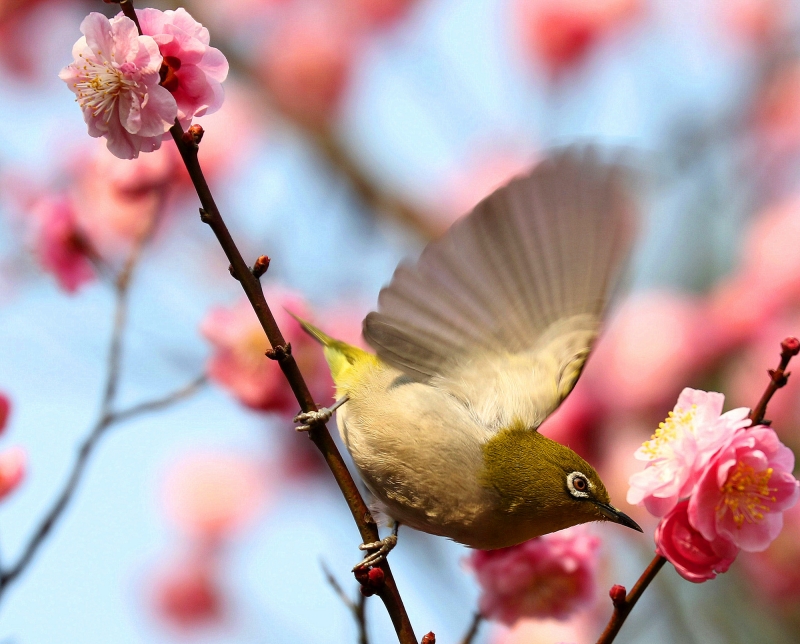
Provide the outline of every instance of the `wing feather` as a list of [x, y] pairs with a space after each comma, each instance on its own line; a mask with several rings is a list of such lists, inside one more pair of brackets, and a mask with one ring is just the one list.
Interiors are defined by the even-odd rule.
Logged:
[[[601, 320], [603, 310], [616, 284], [633, 237], [635, 210], [630, 173], [622, 164], [605, 162], [597, 150], [590, 148], [568, 148], [554, 153], [525, 176], [518, 177], [483, 200], [467, 216], [456, 222], [442, 238], [429, 244], [415, 264], [402, 264], [379, 296], [378, 310], [366, 316], [363, 335], [382, 359], [418, 380], [441, 379], [463, 371], [465, 363], [480, 372], [481, 360], [495, 364], [497, 356], [532, 354], [542, 349], [542, 342], [568, 346], [552, 368], [565, 375], [565, 392], [573, 386]], [[546, 331], [568, 327], [575, 336], [566, 344]], [[483, 382], [489, 391], [493, 383]]]

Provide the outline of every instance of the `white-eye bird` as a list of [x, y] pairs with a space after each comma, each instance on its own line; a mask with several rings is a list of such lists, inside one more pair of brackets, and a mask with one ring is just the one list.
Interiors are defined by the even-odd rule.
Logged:
[[[321, 342], [336, 386], [339, 431], [360, 475], [383, 514], [396, 522], [479, 549], [497, 549], [588, 521], [611, 521], [641, 531], [633, 520], [611, 505], [607, 490], [592, 466], [570, 449], [543, 436], [536, 430], [573, 389], [599, 330], [603, 312], [627, 256], [634, 233], [635, 205], [629, 172], [620, 165], [604, 162], [596, 149], [574, 148], [554, 152], [526, 175], [495, 191], [424, 250], [416, 264], [401, 264], [379, 296], [378, 310], [365, 317], [363, 332], [375, 355], [331, 338], [305, 322], [303, 327]], [[397, 542], [395, 535], [361, 548], [374, 551], [360, 565], [374, 565]], [[300, 414], [298, 421], [310, 423], [330, 417], [330, 409], [316, 414]]]

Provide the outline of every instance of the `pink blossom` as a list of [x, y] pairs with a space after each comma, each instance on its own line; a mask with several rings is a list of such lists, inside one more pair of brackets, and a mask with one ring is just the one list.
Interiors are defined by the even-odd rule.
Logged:
[[787, 17], [787, 11], [788, 6], [786, 0], [716, 0], [717, 8], [721, 15], [723, 24], [729, 28], [733, 34], [750, 41], [754, 44], [767, 44], [770, 38], [775, 36]]
[[211, 625], [221, 620], [224, 612], [223, 598], [218, 577], [217, 565], [212, 553], [198, 552], [169, 563], [157, 576], [153, 593], [154, 607], [157, 613], [165, 622], [182, 630]]
[[95, 279], [95, 270], [89, 259], [91, 252], [88, 240], [78, 227], [76, 214], [66, 197], [47, 196], [40, 199], [34, 206], [31, 213], [36, 229], [36, 254], [43, 268], [55, 276], [60, 286], [69, 293], [74, 293], [84, 284]]
[[19, 447], [14, 447], [0, 453], [0, 499], [4, 498], [16, 489], [22, 481], [25, 475], [26, 471], [27, 458], [25, 450]]
[[5, 394], [0, 393], [0, 434], [5, 430], [8, 420], [10, 416], [11, 408], [11, 403], [9, 398]]
[[717, 574], [726, 572], [738, 554], [738, 548], [730, 541], [722, 537], [716, 537], [713, 541], [709, 541], [692, 526], [687, 511], [690, 501], [684, 500], [662, 519], [655, 532], [656, 550], [657, 554], [666, 558], [681, 576], [691, 582], [698, 583], [715, 578]]
[[350, 79], [357, 43], [359, 37], [353, 25], [332, 7], [317, 4], [312, 10], [304, 8], [289, 12], [268, 41], [264, 55], [263, 77], [277, 104], [289, 115], [315, 127], [330, 120], [334, 115], [341, 102]]
[[710, 542], [720, 537], [731, 541], [743, 550], [751, 552], [763, 551], [778, 536], [783, 524], [783, 511], [793, 506], [800, 495], [800, 482], [792, 475], [794, 456], [790, 449], [784, 446], [770, 427], [758, 426], [749, 430], [735, 433], [709, 464], [697, 485], [688, 507], [689, 518], [693, 526]]
[[382, 27], [387, 27], [392, 25], [404, 17], [411, 7], [416, 4], [417, 0], [346, 0], [346, 5], [354, 14], [356, 18], [364, 22], [367, 26]]
[[78, 226], [95, 251], [107, 261], [122, 260], [136, 242], [150, 234], [163, 215], [178, 178], [185, 174], [175, 146], [171, 145], [133, 160], [120, 160], [98, 146], [95, 150], [79, 150], [71, 160], [74, 167], [70, 198]]
[[582, 61], [595, 43], [621, 24], [627, 22], [641, 12], [642, 0], [517, 0], [516, 12], [524, 46], [533, 56], [540, 59], [554, 76]]
[[162, 11], [150, 8], [136, 10], [142, 32], [154, 39], [163, 58], [165, 68], [162, 86], [171, 92], [177, 104], [177, 115], [184, 130], [191, 124], [193, 117], [213, 113], [221, 107], [224, 99], [224, 93], [221, 83], [226, 79], [229, 67], [225, 56], [217, 49], [209, 46], [210, 40], [209, 30], [199, 23], [184, 9]]
[[108, 149], [116, 156], [125, 159], [137, 158], [140, 151], [148, 152], [159, 149], [163, 135], [174, 122], [177, 111], [176, 102], [171, 93], [159, 85], [159, 72], [162, 62], [162, 56], [154, 39], [149, 36], [140, 36], [133, 21], [123, 16], [118, 16], [110, 20], [101, 14], [93, 12], [81, 22], [81, 31], [84, 35], [73, 47], [74, 62], [63, 69], [59, 75], [75, 93], [92, 137], [106, 137]]
[[[250, 305], [246, 300], [241, 300], [231, 308], [217, 308], [210, 311], [201, 325], [201, 332], [211, 343], [214, 349], [207, 366], [209, 377], [218, 384], [224, 387], [242, 403], [256, 410], [286, 413], [297, 413], [298, 405], [277, 363], [264, 356], [269, 347], [267, 338]], [[316, 342], [305, 333], [295, 319], [288, 314], [285, 308], [305, 319], [311, 317], [305, 301], [297, 294], [279, 287], [266, 287], [266, 298], [285, 338], [292, 346], [292, 352], [306, 378], [319, 400], [326, 401], [332, 397], [332, 388], [322, 352]]]
[[168, 476], [165, 487], [165, 504], [171, 517], [189, 535], [212, 542], [229, 535], [250, 521], [263, 505], [268, 489], [266, 473], [259, 463], [248, 457], [233, 454], [201, 453], [186, 458], [175, 466]]
[[647, 462], [645, 469], [630, 478], [630, 489], [626, 500], [633, 505], [642, 504], [655, 516], [662, 516], [674, 508], [680, 499], [688, 496], [703, 473], [706, 465], [719, 448], [739, 429], [750, 424], [747, 408], [740, 408], [721, 414], [724, 400], [723, 394], [685, 388], [682, 392], [674, 409], [656, 431], [651, 440], [644, 443], [635, 454], [636, 458]]
[[572, 612], [587, 605], [593, 596], [596, 570], [600, 542], [584, 525], [572, 528], [533, 539], [513, 547], [490, 551], [473, 551], [466, 563], [475, 573], [482, 592], [479, 603], [482, 616], [511, 625], [525, 617], [566, 619]]

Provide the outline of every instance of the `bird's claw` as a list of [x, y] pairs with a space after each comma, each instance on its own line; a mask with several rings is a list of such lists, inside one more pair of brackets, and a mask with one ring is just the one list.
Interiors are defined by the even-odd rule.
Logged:
[[318, 411], [302, 412], [294, 417], [293, 421], [300, 424], [295, 429], [299, 432], [307, 431], [311, 430], [313, 426], [320, 424], [324, 424], [328, 422], [332, 416], [333, 412], [332, 408], [320, 408]]
[[380, 564], [386, 557], [391, 550], [396, 546], [398, 539], [396, 534], [392, 534], [380, 540], [371, 543], [361, 544], [359, 547], [360, 550], [367, 551], [374, 550], [353, 568], [354, 571], [360, 568], [366, 568]]

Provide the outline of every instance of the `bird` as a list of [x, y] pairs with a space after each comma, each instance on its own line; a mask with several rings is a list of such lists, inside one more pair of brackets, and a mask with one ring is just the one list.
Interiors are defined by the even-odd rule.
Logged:
[[389, 537], [359, 546], [369, 553], [357, 567], [377, 565], [396, 544], [400, 524], [484, 551], [503, 548], [579, 524], [601, 520], [643, 531], [633, 519], [611, 504], [609, 493], [594, 468], [571, 449], [542, 435], [537, 429], [573, 389], [599, 332], [605, 311], [620, 282], [635, 234], [638, 211], [637, 187], [630, 167], [593, 146], [572, 146], [549, 152], [533, 169], [494, 191], [423, 250], [417, 262], [402, 262], [379, 295], [377, 310], [366, 315], [362, 333], [373, 353], [335, 339], [302, 319], [302, 327], [321, 343], [336, 389], [336, 405], [296, 417], [302, 430], [329, 419], [336, 409], [338, 430], [360, 476], [374, 498], [373, 508], [394, 528]]

